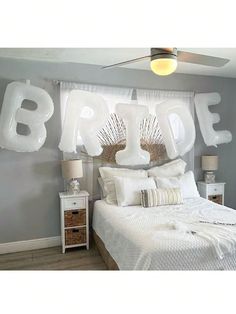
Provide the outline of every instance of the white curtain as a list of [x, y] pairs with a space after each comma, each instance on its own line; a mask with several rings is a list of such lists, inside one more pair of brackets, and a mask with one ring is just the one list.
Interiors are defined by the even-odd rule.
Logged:
[[183, 101], [191, 111], [192, 115], [194, 115], [194, 111], [193, 100], [194, 93], [192, 92], [169, 91], [164, 90], [160, 90], [136, 89], [136, 93], [138, 102], [140, 104], [148, 105], [150, 114], [156, 115], [155, 110], [156, 105], [166, 100], [173, 99], [177, 99]]
[[[177, 99], [182, 101], [190, 111], [194, 120], [194, 103], [193, 101], [194, 93], [192, 92], [168, 91], [162, 90], [158, 90], [136, 89], [137, 100], [139, 104], [148, 105], [150, 114], [155, 115], [155, 110], [156, 106], [164, 101], [172, 99]], [[174, 135], [177, 142], [184, 136], [184, 132], [182, 124], [177, 115], [172, 115], [171, 118], [171, 122]], [[187, 163], [188, 170], [194, 170], [194, 147], [191, 151], [183, 156], [183, 158]]]
[[83, 84], [74, 83], [66, 82], [61, 82], [60, 85], [60, 94], [61, 112], [62, 126], [63, 124], [64, 118], [65, 116], [66, 104], [70, 91], [75, 89], [92, 92], [102, 96], [105, 100], [109, 109], [110, 113], [114, 113], [115, 111], [115, 105], [118, 103], [130, 103], [131, 101], [133, 90], [132, 88], [126, 88], [106, 86], [101, 85]]

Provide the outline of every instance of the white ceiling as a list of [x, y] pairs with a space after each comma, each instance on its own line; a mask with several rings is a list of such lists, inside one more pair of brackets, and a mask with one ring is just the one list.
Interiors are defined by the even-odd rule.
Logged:
[[[108, 65], [139, 57], [150, 54], [150, 48], [0, 48], [0, 58], [8, 58], [55, 62], [65, 62], [80, 63], [100, 65]], [[216, 68], [185, 63], [178, 62], [177, 73], [184, 73], [200, 75], [206, 75], [236, 78], [236, 48], [177, 48], [180, 50], [188, 51], [203, 54], [230, 59], [230, 62], [221, 68]], [[123, 67], [135, 69], [150, 70], [148, 60], [124, 66]], [[105, 70], [109, 72], [109, 69]]]

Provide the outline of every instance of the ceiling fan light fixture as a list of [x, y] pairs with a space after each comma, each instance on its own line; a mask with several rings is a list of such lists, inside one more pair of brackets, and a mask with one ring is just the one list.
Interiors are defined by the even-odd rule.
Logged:
[[171, 59], [165, 58], [167, 59], [160, 59], [152, 60], [151, 62], [151, 66], [152, 72], [153, 72], [158, 75], [168, 75], [174, 72], [176, 72], [175, 71], [177, 67], [177, 60]]
[[150, 65], [151, 69], [155, 74], [163, 76], [172, 74], [176, 70], [177, 66], [177, 49], [175, 48], [168, 50], [157, 48], [152, 48], [151, 51], [151, 60]]
[[231, 60], [223, 58], [204, 55], [197, 53], [188, 52], [180, 50], [181, 51], [177, 51], [177, 48], [151, 48], [151, 54], [143, 56], [117, 63], [109, 65], [103, 66], [102, 69], [112, 68], [146, 60], [151, 60], [150, 65], [151, 69], [155, 74], [160, 75], [168, 75], [172, 73], [176, 70], [177, 66], [177, 61], [189, 63], [207, 66], [216, 67], [221, 67], [228, 63]]

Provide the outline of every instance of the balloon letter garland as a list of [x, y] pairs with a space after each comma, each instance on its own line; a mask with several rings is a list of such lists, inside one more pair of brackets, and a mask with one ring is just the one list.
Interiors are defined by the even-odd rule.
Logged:
[[[45, 142], [46, 136], [46, 129], [44, 124], [52, 115], [54, 110], [53, 101], [47, 92], [41, 88], [24, 83], [18, 82], [13, 82], [7, 85], [4, 97], [0, 118], [0, 147], [20, 152], [31, 152], [39, 150]], [[37, 103], [37, 109], [33, 111], [21, 108], [22, 102], [27, 99]], [[17, 123], [21, 123], [28, 126], [30, 130], [30, 135], [21, 135], [17, 133]]]
[[124, 122], [126, 126], [126, 145], [125, 149], [117, 152], [115, 157], [118, 164], [123, 165], [137, 165], [148, 164], [150, 161], [150, 153], [144, 150], [140, 146], [140, 125], [143, 119], [148, 116], [148, 109], [146, 106], [130, 104], [116, 104], [116, 111], [117, 115], [123, 118]]
[[104, 126], [107, 121], [109, 117], [109, 112], [105, 100], [100, 96], [89, 92], [77, 90], [74, 90], [70, 92], [68, 99], [66, 111], [62, 134], [61, 139], [59, 146], [60, 150], [67, 152], [76, 152], [76, 147], [78, 144], [78, 137], [80, 136], [85, 147], [89, 156], [99, 156], [102, 152], [102, 148], [96, 135], [97, 131]]
[[[20, 152], [31, 152], [39, 150], [45, 142], [46, 134], [45, 122], [49, 120], [53, 113], [54, 109], [52, 99], [46, 91], [38, 87], [28, 84], [20, 82], [13, 82], [7, 85], [5, 93], [0, 116], [0, 147]], [[69, 93], [61, 139], [59, 147], [63, 152], [76, 152], [76, 145], [84, 145], [89, 156], [99, 156], [102, 152], [102, 148], [97, 136], [97, 132], [104, 127], [109, 118], [109, 111], [105, 101], [100, 95], [80, 90], [73, 90]], [[181, 156], [190, 151], [194, 144], [195, 138], [195, 131], [194, 122], [189, 109], [184, 103], [179, 100], [168, 100], [156, 106], [156, 114], [166, 148], [168, 157], [172, 159]], [[116, 160], [119, 165], [135, 165], [148, 164], [150, 160], [150, 154], [141, 148], [140, 143], [140, 125], [142, 121], [148, 114], [148, 109], [146, 106], [134, 104], [116, 104], [116, 113], [123, 119], [126, 126], [126, 148], [116, 153]], [[220, 117], [218, 113], [210, 113], [209, 106], [221, 103], [221, 96], [217, 93], [203, 93], [195, 95], [194, 101], [201, 132], [206, 146], [216, 146], [223, 143], [229, 143], [232, 139], [232, 134], [228, 130], [214, 131], [213, 124], [220, 122]], [[34, 102], [38, 105], [36, 110], [28, 110], [21, 107], [24, 100], [29, 100]], [[28, 126], [30, 130], [30, 134], [24, 135], [17, 133], [17, 124], [20, 123]], [[181, 135], [180, 137], [176, 136], [176, 130], [173, 126], [173, 119], [178, 122]]]
[[[157, 118], [162, 134], [168, 156], [171, 159], [173, 159], [180, 155], [182, 156], [189, 151], [190, 151], [194, 144], [195, 138], [195, 128], [193, 119], [190, 111], [185, 104], [178, 100], [170, 100], [163, 102], [156, 106], [156, 110]], [[174, 136], [174, 132], [172, 127], [170, 118], [173, 114], [177, 115], [181, 121], [184, 128], [184, 137], [177, 142]]]
[[216, 93], [200, 93], [195, 95], [194, 102], [195, 100], [195, 106], [200, 128], [204, 141], [207, 146], [213, 146], [217, 147], [218, 144], [227, 143], [231, 142], [232, 138], [232, 134], [228, 130], [214, 131], [213, 124], [220, 122], [220, 115], [217, 113], [211, 113], [209, 110], [209, 106], [219, 104], [221, 100], [220, 94]]

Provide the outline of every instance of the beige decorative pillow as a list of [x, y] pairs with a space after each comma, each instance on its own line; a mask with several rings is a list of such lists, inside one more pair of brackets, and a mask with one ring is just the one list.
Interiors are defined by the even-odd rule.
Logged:
[[179, 188], [168, 188], [166, 189], [157, 189], [141, 190], [141, 203], [143, 207], [150, 207], [168, 205], [172, 205], [181, 204], [183, 203], [183, 199], [181, 191]]
[[104, 188], [104, 183], [101, 177], [98, 177], [98, 182], [100, 195], [101, 199], [103, 199], [107, 196]]

